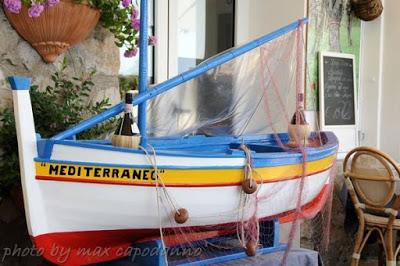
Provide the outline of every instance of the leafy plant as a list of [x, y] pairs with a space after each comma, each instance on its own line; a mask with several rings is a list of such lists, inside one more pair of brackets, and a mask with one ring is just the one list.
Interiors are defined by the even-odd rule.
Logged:
[[136, 75], [120, 75], [119, 78], [119, 85], [120, 95], [122, 99], [128, 90], [137, 90], [138, 88], [138, 76]]
[[[95, 74], [95, 70], [91, 70], [77, 77], [68, 77], [65, 73], [68, 66], [67, 62], [65, 58], [60, 69], [51, 76], [53, 82], [52, 86], [48, 86], [44, 91], [39, 90], [38, 86], [34, 85], [30, 87], [30, 92], [36, 130], [42, 137], [47, 138], [76, 124], [89, 116], [97, 114], [103, 111], [110, 106], [109, 98], [93, 103], [88, 99], [94, 85], [92, 78]], [[7, 195], [12, 187], [19, 182], [19, 169], [17, 136], [16, 135], [14, 114], [10, 107], [0, 111], [0, 152], [0, 174], [0, 197]], [[116, 125], [116, 119], [112, 119], [77, 136], [78, 139], [87, 139], [96, 138], [114, 129]]]
[[1, 152], [0, 159], [0, 198], [1, 198], [8, 194], [13, 185], [17, 183], [19, 179], [19, 166], [17, 144], [17, 138], [15, 130], [15, 124], [13, 112], [9, 109], [4, 109], [0, 114], [2, 126], [0, 128], [0, 148]]
[[[116, 45], [119, 47], [126, 47], [125, 55], [127, 57], [135, 57], [138, 51], [139, 31], [140, 23], [139, 17], [138, 4], [136, 1], [128, 0], [75, 0], [76, 3], [81, 4], [87, 4], [101, 11], [101, 21], [103, 26], [113, 33], [116, 39]], [[46, 8], [51, 8], [59, 3], [61, 0], [4, 0], [4, 5], [7, 10], [13, 13], [20, 13], [21, 9], [23, 5], [28, 7], [28, 15], [31, 17], [39, 17]], [[150, 45], [155, 45], [157, 39], [153, 36], [150, 36], [148, 40]]]

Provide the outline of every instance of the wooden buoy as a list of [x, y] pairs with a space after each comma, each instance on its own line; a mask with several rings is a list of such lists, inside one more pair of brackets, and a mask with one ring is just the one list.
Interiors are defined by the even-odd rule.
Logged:
[[184, 224], [188, 219], [189, 218], [189, 214], [187, 210], [185, 208], [182, 208], [178, 209], [175, 213], [174, 218], [176, 222], [176, 223], [180, 224]]
[[250, 178], [246, 179], [242, 182], [242, 187], [243, 191], [247, 194], [252, 194], [257, 191], [257, 183], [254, 179]]
[[251, 240], [246, 243], [246, 248], [245, 252], [247, 256], [252, 257], [256, 255], [257, 248], [257, 244], [253, 241]]

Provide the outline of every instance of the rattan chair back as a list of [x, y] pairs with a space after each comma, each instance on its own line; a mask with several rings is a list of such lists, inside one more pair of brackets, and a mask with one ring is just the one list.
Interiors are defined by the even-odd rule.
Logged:
[[375, 149], [367, 147], [362, 147], [355, 149], [346, 156], [344, 163], [344, 171], [345, 176], [350, 178], [354, 187], [356, 193], [360, 202], [374, 208], [385, 208], [393, 199], [395, 195], [396, 183], [399, 174], [395, 162], [387, 155]]

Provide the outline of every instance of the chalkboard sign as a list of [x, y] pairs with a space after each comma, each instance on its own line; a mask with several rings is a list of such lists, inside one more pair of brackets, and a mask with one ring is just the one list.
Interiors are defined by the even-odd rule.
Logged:
[[325, 52], [320, 53], [320, 72], [319, 76], [320, 80], [320, 108], [321, 122], [322, 126], [339, 126], [356, 125], [356, 112], [355, 89], [355, 80], [354, 59], [354, 55]]

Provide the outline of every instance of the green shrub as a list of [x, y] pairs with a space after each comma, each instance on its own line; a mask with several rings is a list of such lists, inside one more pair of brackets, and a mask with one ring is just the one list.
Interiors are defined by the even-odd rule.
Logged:
[[123, 99], [127, 91], [132, 90], [138, 90], [138, 76], [136, 75], [120, 75], [119, 78], [119, 87], [121, 99], [122, 97]]
[[[109, 107], [110, 103], [108, 98], [99, 102], [91, 103], [89, 100], [89, 95], [95, 85], [91, 80], [95, 74], [95, 70], [91, 70], [78, 77], [69, 77], [64, 73], [68, 66], [67, 62], [65, 58], [60, 69], [51, 76], [53, 84], [42, 91], [35, 85], [31, 86], [30, 91], [32, 106], [35, 122], [36, 131], [44, 138], [48, 138], [74, 125], [88, 117], [99, 113]], [[0, 198], [7, 196], [11, 188], [15, 185], [19, 183], [20, 178], [19, 171], [18, 148], [15, 126], [15, 121], [12, 108], [7, 108], [0, 111], [0, 173]], [[116, 119], [112, 119], [107, 122], [97, 126], [82, 133], [77, 136], [78, 139], [86, 139], [97, 138], [113, 129], [116, 123]]]

